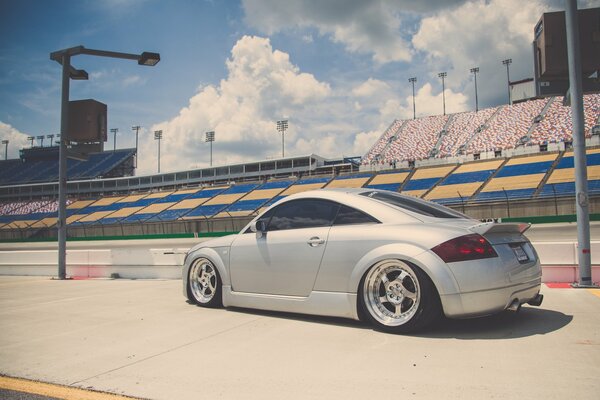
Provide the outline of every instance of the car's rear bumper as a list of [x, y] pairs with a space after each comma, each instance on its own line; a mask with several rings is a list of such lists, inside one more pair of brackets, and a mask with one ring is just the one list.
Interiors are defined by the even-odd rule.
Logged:
[[513, 304], [523, 304], [531, 301], [535, 302], [538, 297], [541, 285], [541, 277], [532, 281], [504, 287], [464, 293], [448, 294], [440, 296], [444, 312], [447, 317], [456, 318], [467, 318], [488, 315], [500, 312], [506, 309]]

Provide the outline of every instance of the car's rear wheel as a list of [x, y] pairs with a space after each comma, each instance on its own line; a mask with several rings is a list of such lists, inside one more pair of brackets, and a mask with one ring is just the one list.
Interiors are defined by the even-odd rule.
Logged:
[[218, 307], [222, 305], [222, 283], [217, 269], [211, 261], [205, 258], [198, 258], [190, 268], [188, 279], [188, 291], [190, 299], [200, 306], [209, 307]]
[[434, 285], [429, 278], [421, 269], [402, 261], [393, 259], [379, 262], [372, 267], [364, 276], [359, 287], [359, 300], [363, 315], [377, 328], [388, 332], [401, 333], [411, 332], [422, 329], [433, 322], [440, 314], [440, 304], [438, 295]]

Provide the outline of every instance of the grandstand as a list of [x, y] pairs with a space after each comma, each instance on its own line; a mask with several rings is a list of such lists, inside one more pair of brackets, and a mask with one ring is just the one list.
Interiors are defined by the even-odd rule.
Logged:
[[[327, 160], [314, 154], [310, 155], [138, 177], [133, 176], [107, 177], [125, 174], [136, 151], [130, 149], [91, 154], [87, 161], [69, 160], [69, 169], [67, 220], [70, 234], [132, 232], [135, 227], [171, 232], [214, 230], [216, 225], [229, 230], [242, 226], [260, 211], [286, 196], [312, 189], [366, 187], [403, 193], [459, 208], [475, 216], [505, 215], [503, 207], [518, 207], [521, 201], [530, 216], [532, 204], [538, 204], [542, 214], [548, 201], [553, 201], [555, 210], [572, 210], [574, 187], [573, 153], [570, 149], [570, 110], [562, 105], [562, 98], [547, 98], [451, 115], [427, 117], [404, 121], [395, 120], [363, 157], [360, 170], [352, 159]], [[51, 159], [53, 149], [0, 163], [0, 234], [2, 238], [51, 237], [56, 234], [57, 204], [56, 161]], [[586, 95], [584, 99], [589, 193], [593, 205], [600, 202], [600, 135], [596, 134], [600, 117], [600, 95]], [[229, 221], [225, 228], [219, 221]]]

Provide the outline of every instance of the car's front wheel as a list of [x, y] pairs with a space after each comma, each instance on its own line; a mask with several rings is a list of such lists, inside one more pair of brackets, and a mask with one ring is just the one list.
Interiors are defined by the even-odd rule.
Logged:
[[218, 307], [222, 305], [222, 283], [217, 269], [211, 261], [205, 258], [199, 258], [194, 262], [189, 271], [188, 282], [188, 292], [190, 300], [201, 306], [208, 307]]
[[362, 313], [377, 328], [387, 332], [400, 333], [405, 333], [423, 329], [430, 324], [439, 316], [441, 307], [435, 287], [427, 275], [420, 269], [405, 262], [393, 259], [381, 261], [376, 264], [366, 273], [361, 282], [358, 295]]

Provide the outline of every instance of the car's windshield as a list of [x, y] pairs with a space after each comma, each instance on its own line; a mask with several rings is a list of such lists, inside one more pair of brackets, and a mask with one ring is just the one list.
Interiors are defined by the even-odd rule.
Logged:
[[374, 191], [360, 193], [360, 194], [367, 197], [382, 201], [384, 202], [418, 214], [438, 218], [469, 218], [469, 217], [461, 213], [446, 207], [419, 199], [390, 192]]

